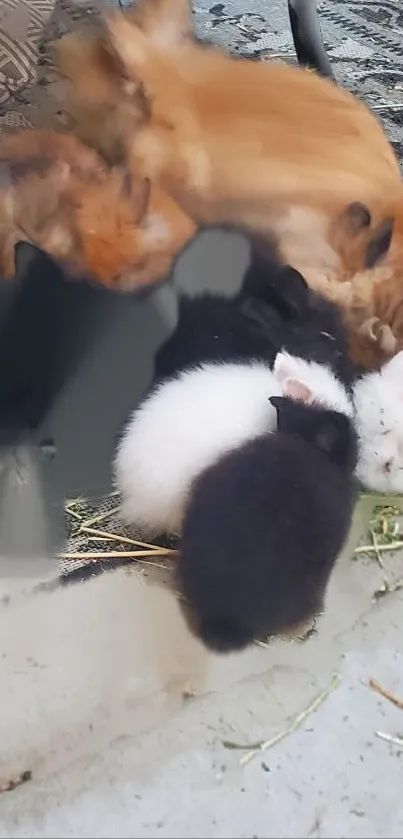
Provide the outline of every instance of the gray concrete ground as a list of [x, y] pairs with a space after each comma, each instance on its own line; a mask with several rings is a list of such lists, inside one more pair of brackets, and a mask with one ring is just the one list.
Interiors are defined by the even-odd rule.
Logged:
[[[0, 837], [262, 837], [401, 837], [403, 833], [403, 748], [379, 738], [377, 732], [395, 736], [403, 735], [403, 711], [369, 689], [367, 682], [371, 677], [403, 699], [403, 655], [401, 648], [403, 597], [400, 591], [373, 602], [373, 593], [381, 587], [385, 574], [392, 580], [403, 574], [402, 558], [390, 559], [385, 573], [372, 559], [351, 561], [348, 553], [339, 562], [330, 587], [326, 612], [319, 622], [318, 633], [305, 642], [275, 642], [267, 648], [254, 647], [242, 654], [221, 658], [207, 653], [188, 633], [172, 592], [145, 583], [136, 571], [120, 571], [51, 594], [25, 595], [18, 584], [1, 583], [3, 597], [8, 591], [9, 601], [0, 608], [2, 655], [0, 661], [0, 785], [17, 778], [24, 770], [32, 771], [32, 781], [0, 796]], [[328, 686], [334, 673], [339, 673], [339, 684], [301, 726], [266, 752], [258, 753], [248, 765], [239, 764], [244, 751], [226, 749], [223, 740], [247, 745], [280, 733]]]

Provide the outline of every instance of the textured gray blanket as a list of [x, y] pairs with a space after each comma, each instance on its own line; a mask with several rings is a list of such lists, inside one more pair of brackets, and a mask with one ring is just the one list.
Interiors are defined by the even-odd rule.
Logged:
[[[364, 98], [379, 114], [390, 138], [403, 157], [403, 6], [400, 0], [381, 2], [374, 0], [323, 0], [318, 6], [325, 45], [338, 81]], [[285, 0], [230, 0], [226, 2], [213, 4], [207, 0], [197, 0], [195, 6], [198, 34], [207, 36], [239, 53], [256, 56], [274, 53], [293, 55], [294, 53]]]

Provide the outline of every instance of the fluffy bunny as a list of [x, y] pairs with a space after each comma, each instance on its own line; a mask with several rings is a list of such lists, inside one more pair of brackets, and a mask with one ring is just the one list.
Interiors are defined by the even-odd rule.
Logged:
[[[227, 55], [221, 50], [195, 43], [189, 0], [143, 0], [106, 26], [89, 35], [87, 29], [68, 37], [62, 48], [61, 65], [70, 82], [72, 96], [82, 113], [78, 117], [80, 136], [103, 150], [110, 160], [123, 159], [136, 175], [139, 164], [148, 176], [160, 174], [165, 186], [197, 221], [244, 223], [251, 229], [274, 233], [283, 259], [301, 272], [310, 286], [345, 307], [350, 338], [350, 351], [355, 362], [367, 369], [377, 368], [403, 346], [403, 321], [401, 311], [403, 228], [403, 189], [397, 158], [378, 120], [360, 100], [316, 74], [274, 62], [255, 62]], [[313, 3], [290, 14], [298, 59], [329, 72]], [[344, 208], [352, 201], [362, 209], [351, 218], [343, 217]]]
[[354, 387], [355, 422], [359, 441], [359, 452], [357, 475], [363, 485], [370, 490], [388, 493], [403, 493], [403, 351], [401, 351], [378, 371], [369, 373], [358, 379]]
[[289, 266], [283, 265], [277, 256], [275, 248], [267, 241], [255, 236], [245, 235], [251, 249], [251, 261], [239, 293], [233, 298], [207, 293], [194, 297], [180, 296], [178, 323], [174, 332], [157, 353], [155, 361], [155, 376], [157, 380], [174, 374], [179, 370], [205, 361], [235, 361], [255, 358], [264, 360], [272, 366], [278, 351], [283, 349], [293, 355], [329, 365], [344, 382], [350, 384], [354, 377], [354, 369], [348, 355], [348, 341], [341, 310], [334, 304], [309, 288], [300, 273]]
[[[278, 62], [260, 62], [232, 56], [223, 51], [185, 41], [181, 43], [159, 43], [122, 14], [111, 15], [108, 22], [111, 44], [127, 72], [120, 89], [127, 90], [127, 77], [136, 85], [141, 83], [149, 103], [148, 121], [131, 138], [132, 151], [149, 177], [159, 176], [187, 198], [199, 220], [212, 221], [219, 218], [249, 224], [265, 223], [271, 212], [284, 216], [284, 206], [340, 210], [350, 201], [372, 202], [383, 193], [386, 183], [394, 193], [401, 183], [397, 159], [379, 124], [367, 107], [351, 94], [315, 73]], [[369, 178], [367, 156], [361, 152], [364, 143], [372, 154], [374, 167]], [[392, 197], [383, 195], [383, 207]]]
[[[354, 361], [365, 366], [378, 365], [403, 346], [403, 327], [395, 311], [400, 301], [403, 236], [403, 188], [397, 158], [377, 119], [359, 99], [315, 73], [274, 62], [247, 61], [188, 41], [164, 46], [118, 14], [109, 23], [110, 41], [134, 86], [141, 82], [150, 110], [142, 125], [132, 121], [132, 131], [126, 125], [126, 142], [133, 162], [149, 177], [158, 178], [197, 222], [230, 222], [275, 235], [283, 259], [303, 273], [309, 285], [346, 308]], [[363, 209], [346, 226], [342, 218], [345, 207], [353, 201]], [[382, 313], [383, 288], [375, 290], [387, 281], [388, 313]], [[120, 86], [128, 103], [131, 99], [125, 76]], [[371, 318], [388, 330], [371, 330]]]
[[169, 274], [174, 257], [195, 232], [195, 225], [163, 190], [135, 176], [129, 177], [119, 167], [109, 168], [96, 152], [83, 144], [74, 136], [53, 131], [33, 130], [10, 135], [0, 146], [0, 275], [10, 277], [13, 273], [14, 244], [19, 241], [29, 241], [63, 261], [73, 276], [91, 278], [105, 286], [128, 291], [150, 286], [164, 279]]
[[146, 536], [180, 531], [189, 491], [193, 480], [224, 453], [240, 446], [249, 440], [276, 427], [276, 411], [269, 402], [269, 397], [282, 394], [310, 400], [351, 415], [352, 405], [344, 387], [328, 368], [280, 353], [277, 358], [272, 372], [264, 363], [236, 364], [207, 364], [180, 374], [156, 387], [130, 418], [118, 447], [114, 467], [116, 485], [122, 496], [122, 514], [127, 523], [136, 524]]
[[321, 610], [330, 573], [349, 531], [355, 498], [354, 468], [356, 460], [356, 437], [350, 420], [344, 415], [280, 397], [270, 399], [278, 414], [278, 433], [264, 435], [225, 455], [194, 482], [184, 522], [178, 568], [179, 587], [185, 598], [191, 624], [205, 645], [219, 653], [239, 650], [257, 639], [291, 633]]

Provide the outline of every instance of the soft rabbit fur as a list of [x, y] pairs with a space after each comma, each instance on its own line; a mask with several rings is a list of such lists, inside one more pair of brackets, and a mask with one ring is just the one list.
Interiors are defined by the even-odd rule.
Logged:
[[346, 416], [282, 398], [270, 399], [278, 413], [278, 431], [274, 434], [266, 434], [225, 455], [194, 481], [184, 522], [178, 565], [179, 588], [185, 599], [192, 627], [207, 647], [222, 653], [239, 650], [258, 639], [291, 633], [322, 609], [329, 576], [349, 531], [355, 498], [353, 471], [356, 460], [356, 441], [353, 427]]
[[[255, 229], [276, 234], [283, 259], [302, 273], [311, 287], [344, 306], [350, 338], [350, 351], [356, 363], [370, 369], [378, 366], [400, 348], [403, 338], [403, 326], [400, 312], [403, 217], [403, 195], [398, 165], [393, 151], [379, 123], [360, 100], [314, 74], [281, 65], [234, 59], [214, 47], [195, 44], [189, 0], [143, 0], [111, 22], [109, 34], [104, 27], [69, 36], [61, 42], [60, 65], [69, 80], [71, 95], [80, 111], [78, 122], [80, 134], [113, 161], [134, 157], [136, 163], [168, 180], [170, 190], [197, 220], [243, 222]], [[350, 202], [362, 202], [365, 212], [360, 224], [345, 224], [344, 209]], [[390, 243], [394, 216], [397, 224], [390, 254], [382, 261]]]
[[[221, 51], [187, 43], [173, 45], [157, 43], [122, 14], [111, 17], [109, 28], [117, 52], [131, 78], [142, 83], [150, 108], [150, 116], [143, 129], [132, 138], [133, 153], [149, 177], [160, 176], [173, 188], [190, 195], [198, 217], [209, 222], [223, 209], [225, 221], [232, 212], [236, 222], [259, 224], [259, 218], [267, 230], [267, 214], [279, 215], [279, 201], [283, 210], [290, 206], [328, 211], [341, 210], [349, 202], [361, 200], [371, 208], [371, 203], [382, 200], [384, 210], [392, 197], [385, 194], [385, 188], [400, 186], [400, 175], [396, 158], [378, 122], [364, 105], [350, 94], [310, 71], [274, 62], [261, 62], [233, 57]], [[363, 153], [363, 142], [372, 148], [377, 165], [368, 179], [368, 161]]]
[[400, 352], [379, 371], [367, 374], [357, 381], [354, 387], [355, 420], [359, 441], [359, 456], [357, 470], [358, 477], [365, 487], [374, 491], [388, 493], [403, 493], [403, 352]]
[[13, 272], [13, 246], [19, 240], [30, 241], [55, 256], [64, 259], [71, 269], [80, 275], [86, 274], [103, 285], [125, 290], [137, 289], [164, 279], [171, 267], [172, 259], [194, 232], [194, 225], [169, 196], [157, 187], [150, 186], [141, 178], [128, 177], [117, 168], [109, 169], [97, 154], [74, 137], [52, 131], [32, 130], [9, 136], [0, 146], [0, 275], [11, 276]]
[[[131, 78], [142, 83], [150, 105], [150, 117], [143, 129], [132, 138], [132, 151], [149, 176], [160, 176], [174, 189], [180, 190], [184, 202], [188, 196], [197, 217], [210, 222], [218, 217], [267, 229], [270, 216], [284, 220], [284, 212], [291, 207], [336, 214], [349, 202], [362, 201], [382, 219], [382, 213], [400, 190], [400, 175], [396, 157], [377, 120], [358, 99], [314, 73], [275, 62], [261, 62], [233, 57], [221, 51], [189, 43], [160, 45], [122, 15], [115, 15], [108, 24], [117, 53]], [[369, 161], [363, 150], [363, 143], [373, 156], [369, 177]], [[389, 186], [393, 194], [385, 194]]]
[[153, 389], [129, 420], [118, 447], [114, 467], [115, 483], [122, 496], [122, 513], [126, 522], [137, 525], [145, 536], [179, 532], [192, 480], [223, 454], [266, 431], [274, 430], [276, 423], [276, 412], [268, 401], [270, 396], [284, 394], [307, 398], [351, 415], [352, 405], [345, 389], [330, 370], [322, 366], [279, 353], [272, 372], [264, 363], [238, 364], [207, 364], [183, 373]]
[[347, 335], [340, 308], [308, 287], [300, 273], [281, 263], [274, 248], [266, 239], [245, 234], [251, 253], [251, 261], [244, 278], [240, 292], [233, 298], [207, 293], [194, 297], [180, 296], [178, 323], [173, 333], [156, 354], [155, 375], [157, 380], [171, 375], [180, 370], [198, 363], [210, 361], [232, 361], [263, 358], [271, 367], [278, 352], [283, 349], [292, 355], [329, 365], [346, 384], [350, 384], [356, 373], [349, 358]]
[[[57, 44], [57, 53], [59, 68], [67, 83], [67, 95], [77, 123], [76, 134], [85, 142], [94, 147], [111, 163], [125, 161], [125, 140], [128, 122], [134, 127], [141, 124], [148, 108], [141, 86], [125, 78], [124, 69], [113, 49], [104, 23], [101, 21], [64, 36]], [[129, 25], [137, 25], [156, 43], [177, 45], [194, 37], [191, 5], [189, 0], [136, 0], [135, 6], [125, 9], [122, 13]], [[125, 85], [125, 93], [132, 93], [132, 99], [122, 95], [122, 80]]]
[[[143, 0], [111, 22], [109, 34], [104, 27], [70, 36], [62, 40], [60, 61], [63, 73], [69, 78], [71, 95], [81, 112], [78, 121], [81, 135], [115, 162], [131, 155], [147, 169], [168, 178], [171, 191], [197, 219], [243, 222], [254, 228], [275, 233], [284, 260], [300, 271], [310, 285], [345, 307], [352, 355], [357, 364], [370, 368], [377, 367], [400, 347], [403, 337], [400, 309], [403, 219], [403, 194], [396, 157], [378, 122], [361, 101], [311, 73], [272, 63], [268, 64], [230, 58], [217, 48], [196, 45], [188, 0]], [[339, 218], [350, 201], [362, 202], [370, 220], [357, 229], [357, 219], [352, 230]], [[387, 238], [379, 245], [386, 222], [391, 240], [392, 218], [396, 217], [396, 230], [389, 256]], [[151, 122], [146, 125], [151, 104]]]
[[[127, 129], [127, 145], [134, 161], [146, 174], [159, 178], [198, 221], [230, 221], [276, 235], [283, 259], [301, 272], [312, 287], [345, 306], [355, 361], [370, 366], [391, 355], [392, 336], [372, 330], [372, 317], [378, 318], [378, 304], [372, 300], [372, 286], [393, 276], [397, 269], [396, 283], [387, 290], [396, 302], [400, 296], [401, 279], [398, 255], [402, 253], [403, 191], [397, 159], [379, 123], [362, 102], [315, 73], [273, 62], [258, 62], [241, 59], [189, 42], [163, 47], [122, 16], [116, 16], [108, 22], [112, 41], [129, 77], [141, 83], [150, 107], [150, 117], [134, 132]], [[365, 211], [345, 225], [344, 209], [353, 202]], [[391, 241], [395, 215], [397, 230], [390, 257], [381, 265]]]

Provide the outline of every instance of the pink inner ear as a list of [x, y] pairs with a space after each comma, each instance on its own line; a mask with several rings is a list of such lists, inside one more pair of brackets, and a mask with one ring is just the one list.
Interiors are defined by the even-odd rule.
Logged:
[[312, 400], [312, 393], [308, 387], [304, 384], [298, 380], [293, 378], [287, 378], [283, 384], [283, 395], [292, 399], [296, 401], [300, 401], [306, 403], [310, 403]]

